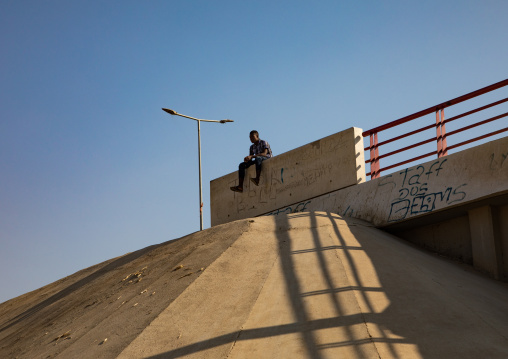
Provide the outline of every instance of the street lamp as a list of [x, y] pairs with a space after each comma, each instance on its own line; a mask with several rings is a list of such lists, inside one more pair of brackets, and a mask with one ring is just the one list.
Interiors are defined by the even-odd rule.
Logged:
[[197, 121], [198, 127], [198, 145], [199, 167], [199, 190], [200, 212], [200, 230], [203, 230], [203, 213], [202, 208], [203, 210], [202, 193], [202, 184], [201, 165], [201, 161], [200, 126], [200, 122], [215, 122], [220, 123], [235, 122], [229, 119], [219, 120], [211, 120], [199, 119], [181, 114], [180, 114], [175, 111], [166, 108], [162, 108], [162, 110], [170, 114], [187, 118]]

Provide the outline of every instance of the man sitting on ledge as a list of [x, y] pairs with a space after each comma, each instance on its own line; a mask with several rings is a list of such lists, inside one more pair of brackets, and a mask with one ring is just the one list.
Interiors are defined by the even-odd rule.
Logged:
[[261, 140], [259, 138], [259, 133], [254, 130], [250, 132], [250, 141], [253, 143], [250, 147], [249, 156], [244, 157], [244, 162], [240, 163], [238, 172], [239, 176], [239, 185], [237, 186], [230, 187], [231, 190], [237, 192], [243, 192], [243, 185], [245, 174], [245, 170], [249, 167], [255, 164], [256, 166], [256, 178], [249, 179], [257, 186], [259, 185], [260, 176], [262, 167], [262, 162], [272, 157], [272, 152], [270, 147], [267, 141]]

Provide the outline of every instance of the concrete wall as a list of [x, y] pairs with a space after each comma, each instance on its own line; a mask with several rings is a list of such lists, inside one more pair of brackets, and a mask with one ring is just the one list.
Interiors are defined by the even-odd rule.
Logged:
[[480, 207], [469, 210], [469, 215], [470, 231], [472, 239], [473, 261], [474, 267], [484, 272], [491, 274], [494, 278], [499, 279], [503, 276], [503, 266], [502, 249], [501, 244], [502, 240], [499, 234], [499, 218], [497, 208], [489, 205]]
[[[229, 187], [238, 185], [238, 172], [231, 173], [210, 182], [211, 204], [211, 222], [212, 226], [235, 220], [261, 215], [279, 208], [343, 188], [361, 183], [366, 181], [362, 130], [354, 127], [324, 138], [282, 154], [276, 156], [264, 162], [259, 186], [255, 186], [248, 178], [255, 177], [255, 166], [250, 167], [246, 174], [243, 193], [232, 192]], [[298, 207], [303, 210], [305, 205]]]
[[508, 282], [508, 205], [498, 207], [497, 215], [499, 219], [498, 223], [499, 227], [499, 235], [501, 239], [501, 248], [503, 261], [502, 268], [502, 279]]
[[508, 281], [508, 195], [503, 195], [463, 206], [464, 211], [451, 210], [442, 212], [447, 216], [433, 216], [428, 224], [422, 225], [419, 220], [412, 221], [401, 227], [397, 225], [384, 228], [394, 235], [431, 250], [474, 266], [478, 270], [500, 280]]
[[473, 257], [472, 240], [470, 230], [469, 216], [467, 214], [447, 219], [439, 220], [432, 223], [421, 225], [416, 224], [407, 228], [400, 230], [386, 229], [391, 233], [399, 237], [417, 245], [451, 258], [456, 259], [468, 264], [473, 265]]
[[326, 211], [366, 220], [379, 227], [386, 226], [475, 201], [481, 198], [493, 196], [508, 192], [508, 136], [488, 143], [437, 159], [432, 160], [358, 185], [346, 188], [321, 196], [296, 203], [273, 210], [268, 215], [308, 211]]

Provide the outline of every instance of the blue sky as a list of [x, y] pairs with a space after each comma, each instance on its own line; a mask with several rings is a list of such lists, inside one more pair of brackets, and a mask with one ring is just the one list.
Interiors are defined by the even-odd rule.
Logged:
[[196, 122], [163, 113], [163, 106], [191, 116], [218, 120], [231, 117], [234, 124], [202, 123], [202, 148], [205, 227], [209, 227], [209, 181], [236, 170], [239, 161], [248, 153], [248, 131], [258, 129], [262, 138], [269, 141], [275, 155], [353, 126], [366, 130], [508, 78], [507, 22], [508, 2], [501, 0], [467, 1], [115, 1], [16, 1], [1, 1], [0, 5], [0, 261], [4, 270], [0, 302], [42, 286], [94, 264], [151, 245], [189, 234], [199, 229], [197, 145]]

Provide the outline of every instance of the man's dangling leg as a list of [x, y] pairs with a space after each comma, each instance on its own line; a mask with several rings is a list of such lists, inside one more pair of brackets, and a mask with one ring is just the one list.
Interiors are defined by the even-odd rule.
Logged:
[[243, 185], [245, 176], [245, 172], [247, 165], [246, 167], [246, 162], [243, 162], [239, 164], [239, 169], [238, 173], [239, 177], [239, 183], [238, 187], [242, 189], [243, 189]]
[[239, 168], [239, 186], [242, 190], [245, 176], [246, 169], [255, 164], [257, 162], [253, 161], [247, 161], [249, 162], [244, 162], [240, 163]]
[[261, 157], [257, 157], [255, 158], [256, 170], [256, 175], [255, 182], [259, 185], [260, 178], [262, 167], [262, 163], [265, 158]]

